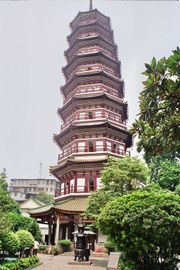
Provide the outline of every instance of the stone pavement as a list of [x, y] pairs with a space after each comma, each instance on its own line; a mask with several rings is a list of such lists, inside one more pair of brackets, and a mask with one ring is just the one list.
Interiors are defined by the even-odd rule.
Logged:
[[72, 261], [74, 259], [73, 256], [66, 256], [60, 255], [56, 256], [50, 255], [38, 254], [38, 256], [43, 264], [36, 268], [36, 270], [106, 270], [107, 265], [108, 261], [108, 258], [98, 257], [92, 257], [91, 255], [90, 259], [92, 262], [93, 263], [89, 266], [83, 265], [67, 265], [68, 261]]

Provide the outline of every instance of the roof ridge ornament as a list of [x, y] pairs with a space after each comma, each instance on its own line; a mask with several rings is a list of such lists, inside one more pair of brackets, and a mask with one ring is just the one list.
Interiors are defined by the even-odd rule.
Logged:
[[92, 11], [93, 9], [93, 5], [92, 0], [90, 0], [89, 11]]

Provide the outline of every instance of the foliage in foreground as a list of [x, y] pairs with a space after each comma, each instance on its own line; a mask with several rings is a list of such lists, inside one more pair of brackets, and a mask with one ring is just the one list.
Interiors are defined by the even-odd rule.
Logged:
[[110, 201], [115, 197], [120, 196], [144, 186], [148, 183], [149, 178], [148, 169], [142, 161], [135, 157], [130, 157], [126, 156], [123, 159], [119, 159], [111, 157], [108, 160], [102, 173], [101, 181], [103, 185], [101, 189], [94, 192], [90, 195], [88, 206], [86, 210], [85, 215], [89, 218], [97, 219], [103, 207]]
[[144, 270], [159, 270], [157, 269], [171, 270], [176, 269], [177, 259], [177, 255], [180, 254], [180, 248], [179, 244], [180, 234], [180, 197], [171, 192], [140, 190], [127, 195], [113, 199], [113, 201], [108, 203], [101, 213], [98, 221], [100, 230], [110, 238], [116, 245], [118, 249], [122, 251], [124, 264], [131, 265], [131, 268], [125, 268], [123, 269]]
[[151, 162], [153, 157], [160, 156], [167, 156], [173, 159], [180, 156], [180, 142], [179, 138], [180, 132], [180, 66], [180, 50], [178, 47], [169, 58], [163, 58], [158, 61], [153, 57], [151, 64], [145, 64], [146, 70], [143, 74], [147, 76], [147, 80], [144, 83], [144, 89], [141, 93], [139, 98], [140, 102], [140, 108], [139, 119], [134, 122], [132, 132], [139, 136], [138, 147], [138, 151], [143, 150], [145, 159], [148, 163]]
[[14, 262], [6, 262], [1, 265], [0, 266], [0, 270], [23, 270], [27, 268], [35, 265], [39, 262], [39, 258], [34, 256], [33, 257], [23, 258], [21, 258], [21, 259]]
[[38, 224], [36, 220], [30, 217], [26, 217], [22, 215], [20, 215], [16, 213], [9, 213], [8, 216], [12, 224], [11, 229], [14, 233], [15, 232], [19, 230], [26, 230], [30, 232], [37, 241], [41, 241], [41, 232]]
[[0, 203], [0, 211], [5, 213], [9, 212], [13, 212], [20, 213], [19, 205], [11, 198], [8, 190], [8, 186], [6, 180], [6, 172], [5, 170], [1, 173], [0, 174]]
[[7, 252], [8, 250], [9, 255], [14, 255], [18, 250], [19, 252], [20, 244], [20, 243], [15, 233], [14, 233], [10, 231], [11, 232], [6, 233], [2, 239], [2, 242], [1, 249], [4, 253], [5, 250]]
[[159, 184], [161, 188], [166, 189], [168, 189], [172, 191], [175, 191], [177, 186], [180, 184], [180, 164], [179, 160], [170, 160], [159, 157], [155, 158], [153, 158], [153, 163], [150, 164], [151, 176], [152, 181]]
[[16, 235], [19, 242], [20, 254], [21, 258], [23, 256], [25, 249], [31, 249], [34, 245], [34, 238], [31, 233], [25, 230], [20, 230], [16, 232]]

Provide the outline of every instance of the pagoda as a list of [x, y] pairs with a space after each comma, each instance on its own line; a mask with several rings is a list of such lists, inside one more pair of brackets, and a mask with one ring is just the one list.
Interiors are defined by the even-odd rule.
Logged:
[[[127, 152], [127, 148], [131, 147], [132, 143], [132, 137], [126, 127], [127, 117], [127, 104], [124, 100], [124, 82], [121, 76], [121, 63], [118, 58], [118, 52], [111, 27], [110, 18], [104, 15], [96, 9], [92, 8], [92, 1], [90, 1], [90, 7], [88, 12], [80, 12], [70, 24], [71, 32], [67, 39], [69, 44], [68, 48], [65, 52], [67, 63], [63, 69], [63, 73], [65, 77], [65, 83], [61, 88], [61, 93], [64, 99], [63, 106], [58, 109], [58, 114], [62, 120], [63, 124], [59, 133], [54, 135], [54, 140], [60, 149], [57, 165], [50, 167], [50, 173], [58, 179], [61, 185], [60, 192], [56, 194], [55, 203], [37, 209], [31, 210], [30, 215], [35, 218], [40, 222], [48, 225], [48, 243], [52, 244], [57, 243], [59, 239], [67, 238], [73, 240], [74, 223], [78, 222], [87, 205], [87, 198], [91, 192], [101, 188], [101, 173], [105, 163], [110, 155], [122, 159]], [[86, 220], [83, 222], [89, 223], [93, 221], [92, 220]]]
[[121, 158], [126, 154], [127, 148], [132, 145], [132, 138], [126, 127], [127, 115], [127, 104], [124, 100], [124, 82], [121, 77], [121, 64], [118, 58], [118, 53], [111, 27], [110, 18], [104, 15], [92, 7], [92, 2], [90, 2], [90, 7], [88, 12], [80, 12], [70, 24], [71, 32], [67, 39], [70, 47], [65, 51], [65, 56], [67, 60], [67, 65], [62, 69], [65, 77], [65, 84], [60, 88], [64, 99], [63, 107], [58, 109], [58, 113], [63, 122], [59, 134], [54, 135], [54, 139], [61, 151], [58, 158], [58, 164], [50, 168], [50, 172], [61, 182], [61, 190], [57, 199], [61, 199], [70, 195], [76, 196], [84, 195], [88, 196], [91, 192], [101, 187], [101, 172], [105, 162], [109, 156]]

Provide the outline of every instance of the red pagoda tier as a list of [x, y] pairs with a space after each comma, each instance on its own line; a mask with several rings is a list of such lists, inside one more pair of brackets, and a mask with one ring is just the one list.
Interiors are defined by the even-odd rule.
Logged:
[[54, 135], [54, 139], [61, 150], [58, 159], [58, 164], [50, 168], [50, 172], [61, 182], [61, 191], [57, 196], [56, 200], [60, 200], [70, 196], [87, 196], [93, 191], [101, 187], [101, 172], [105, 162], [109, 156], [113, 156], [121, 158], [126, 154], [127, 148], [132, 146], [132, 137], [128, 131], [126, 125], [127, 117], [127, 104], [124, 100], [124, 83], [121, 77], [121, 64], [118, 58], [117, 51], [117, 47], [114, 41], [113, 33], [110, 22], [110, 18], [104, 15], [97, 10], [92, 8], [87, 12], [80, 12], [70, 24], [72, 32], [68, 37], [69, 47], [65, 52], [65, 56], [67, 60], [67, 65], [62, 69], [65, 77], [65, 83], [61, 88], [61, 92], [64, 98], [64, 102], [63, 107], [58, 109], [58, 113], [63, 122], [59, 134]]

